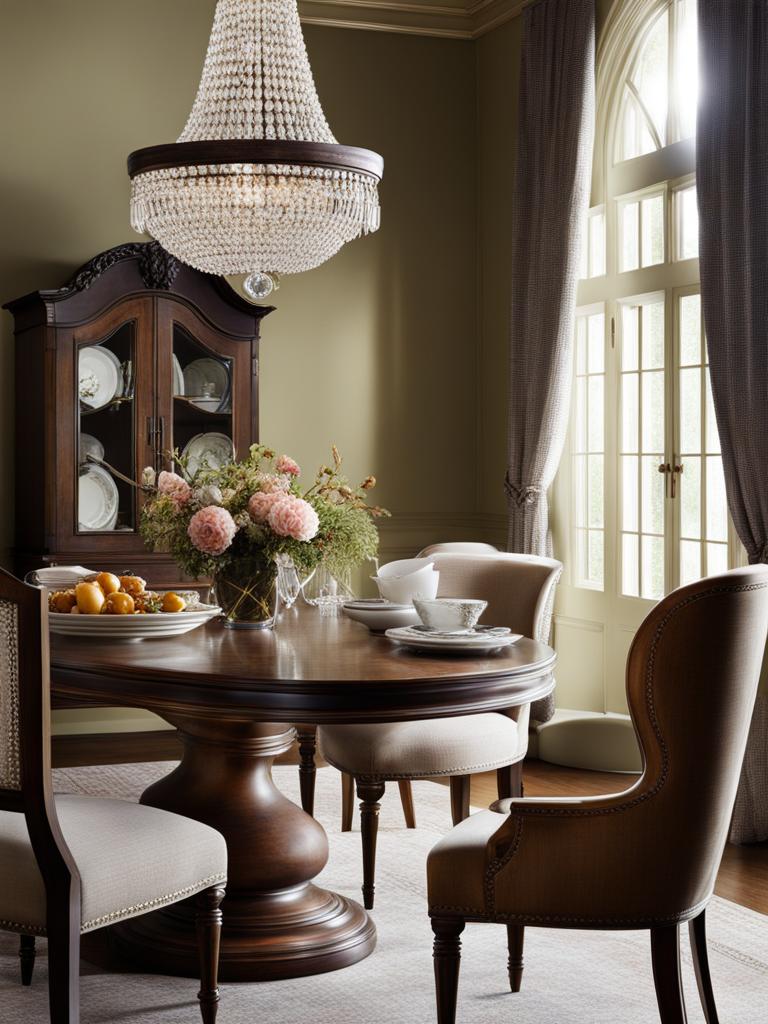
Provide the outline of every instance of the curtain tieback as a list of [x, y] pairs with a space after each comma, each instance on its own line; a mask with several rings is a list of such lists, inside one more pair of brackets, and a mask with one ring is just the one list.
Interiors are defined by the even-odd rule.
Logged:
[[543, 491], [540, 486], [512, 482], [507, 474], [505, 482], [505, 488], [507, 495], [518, 507], [529, 506], [536, 503]]

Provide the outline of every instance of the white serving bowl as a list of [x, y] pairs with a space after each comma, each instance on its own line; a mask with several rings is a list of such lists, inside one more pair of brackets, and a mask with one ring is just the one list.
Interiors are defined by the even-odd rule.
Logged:
[[372, 633], [383, 633], [388, 629], [416, 625], [420, 622], [418, 614], [413, 607], [403, 607], [391, 604], [386, 601], [378, 605], [371, 604], [366, 608], [344, 605], [343, 610], [346, 616], [367, 626]]
[[380, 595], [384, 600], [399, 604], [412, 604], [415, 598], [430, 599], [436, 597], [439, 581], [439, 573], [430, 567], [424, 569], [404, 577], [385, 578], [372, 577], [377, 585]]
[[398, 578], [408, 576], [433, 567], [433, 559], [427, 558], [414, 558], [393, 561], [379, 568], [377, 578]]
[[417, 597], [412, 602], [423, 624], [429, 628], [444, 630], [473, 630], [487, 605], [485, 600], [453, 598], [434, 598], [428, 599]]

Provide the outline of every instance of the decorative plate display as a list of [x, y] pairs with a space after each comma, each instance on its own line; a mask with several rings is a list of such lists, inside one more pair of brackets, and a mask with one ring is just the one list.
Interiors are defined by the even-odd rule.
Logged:
[[79, 440], [79, 459], [80, 463], [86, 463], [90, 458], [100, 462], [104, 460], [105, 452], [103, 444], [95, 437], [86, 433], [81, 433]]
[[79, 530], [84, 531], [106, 531], [114, 529], [118, 515], [119, 497], [116, 483], [108, 471], [101, 466], [90, 463], [81, 469], [78, 487], [78, 510]]
[[[203, 358], [192, 361], [183, 371], [184, 393], [194, 402], [201, 396], [217, 399], [217, 409], [223, 411], [224, 404], [229, 401], [230, 385], [230, 373], [226, 366], [217, 360], [210, 358]], [[206, 395], [205, 385], [213, 384], [213, 395]]]
[[182, 453], [187, 461], [187, 468], [191, 478], [206, 463], [208, 468], [216, 470], [234, 460], [234, 447], [231, 439], [222, 433], [215, 432], [197, 434], [188, 442]]
[[221, 614], [219, 606], [197, 605], [191, 609], [173, 613], [162, 612], [130, 615], [117, 615], [107, 614], [95, 615], [49, 612], [50, 631], [55, 634], [116, 640], [142, 640], [182, 635], [207, 623]]
[[387, 638], [394, 642], [415, 650], [444, 654], [488, 654], [512, 645], [522, 638], [522, 635], [512, 633], [504, 627], [480, 627], [470, 632], [452, 633], [434, 633], [421, 627], [408, 626], [400, 628], [387, 629], [386, 634]]
[[80, 349], [78, 357], [79, 398], [82, 403], [95, 411], [106, 406], [123, 392], [123, 375], [120, 362], [115, 354], [103, 346], [88, 346]]
[[175, 354], [172, 355], [173, 365], [173, 390], [174, 396], [184, 396], [185, 392], [185, 388], [184, 377], [180, 362]]

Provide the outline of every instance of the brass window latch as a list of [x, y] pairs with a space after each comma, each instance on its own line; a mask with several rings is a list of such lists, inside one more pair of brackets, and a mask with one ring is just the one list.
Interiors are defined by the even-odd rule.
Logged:
[[665, 496], [675, 500], [677, 493], [677, 483], [678, 477], [684, 472], [684, 465], [676, 461], [672, 465], [670, 462], [662, 463], [658, 466], [658, 471], [665, 475]]

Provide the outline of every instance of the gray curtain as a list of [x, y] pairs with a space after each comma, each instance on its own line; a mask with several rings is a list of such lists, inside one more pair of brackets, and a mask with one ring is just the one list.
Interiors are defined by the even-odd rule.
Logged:
[[[547, 491], [554, 478], [562, 452], [567, 427], [571, 381], [572, 341], [582, 219], [587, 208], [591, 176], [594, 106], [595, 17], [593, 0], [541, 0], [525, 9], [517, 140], [517, 157], [514, 204], [509, 397], [507, 490], [509, 518], [508, 550], [545, 556], [552, 553], [548, 519]], [[533, 717], [545, 722], [555, 710], [553, 697], [534, 704]]]
[[[700, 251], [703, 312], [709, 351], [713, 395], [722, 449], [729, 507], [733, 522], [751, 562], [768, 562], [768, 4], [763, 0], [699, 0], [700, 67], [703, 92], [700, 103], [697, 138], [697, 180], [700, 220]], [[768, 839], [768, 697], [764, 681], [753, 721], [730, 837], [737, 842]]]

